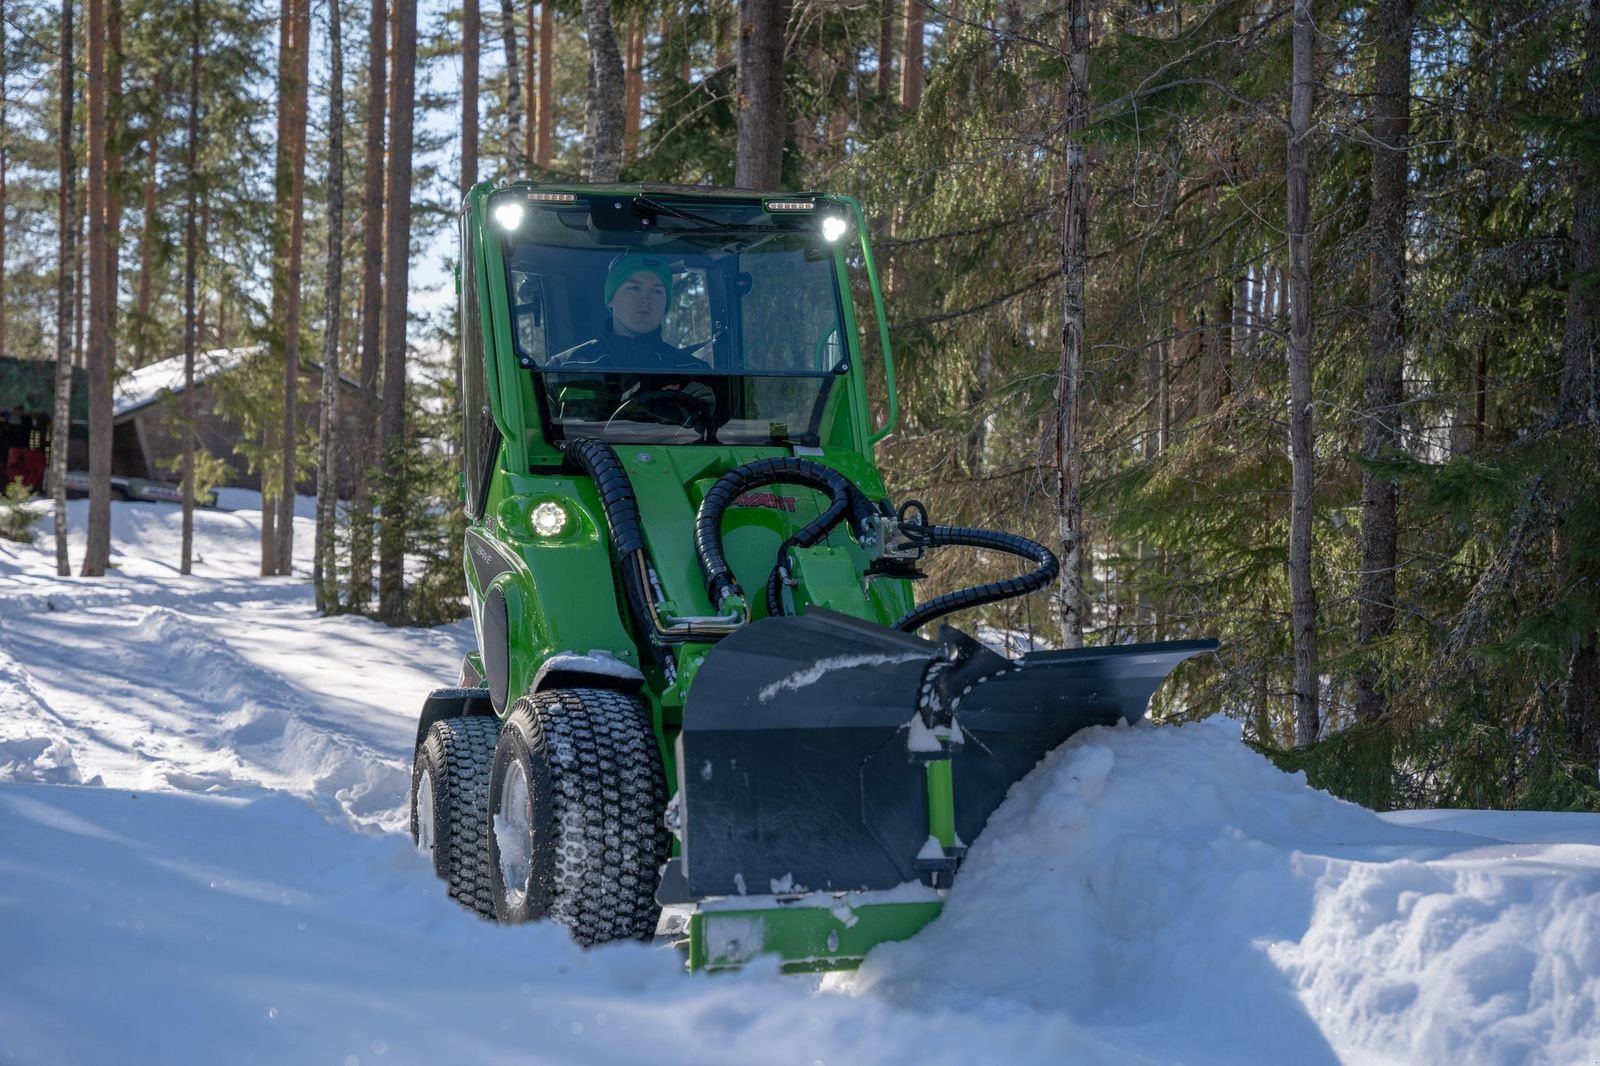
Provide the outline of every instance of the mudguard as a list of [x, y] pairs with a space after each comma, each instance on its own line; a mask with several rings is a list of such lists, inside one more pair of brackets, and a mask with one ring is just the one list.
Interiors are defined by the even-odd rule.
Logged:
[[[1012, 784], [1027, 774], [1043, 756], [1081, 728], [1143, 718], [1150, 697], [1178, 662], [1218, 646], [1203, 640], [1034, 653], [1008, 660], [946, 626], [938, 643], [830, 611], [815, 609], [803, 616], [762, 619], [727, 637], [708, 655], [690, 688], [678, 750], [682, 859], [669, 875], [688, 898], [811, 891], [883, 890], [918, 879], [930, 846], [929, 762], [950, 760], [957, 836], [971, 842]], [[949, 742], [941, 744], [928, 727], [953, 720]]]

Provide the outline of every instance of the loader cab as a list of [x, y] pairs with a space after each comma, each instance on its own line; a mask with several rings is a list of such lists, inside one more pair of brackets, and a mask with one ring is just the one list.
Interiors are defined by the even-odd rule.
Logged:
[[[584, 436], [616, 443], [865, 447], [863, 401], [850, 395], [855, 322], [843, 233], [848, 227], [843, 210], [809, 200], [805, 210], [777, 210], [755, 196], [722, 199], [549, 193], [514, 186], [496, 191], [488, 200], [486, 238], [499, 253], [507, 319], [506, 341], [530, 400], [528, 414], [547, 444]], [[665, 308], [654, 328], [637, 335], [613, 319], [618, 275], [638, 266], [666, 292]]]

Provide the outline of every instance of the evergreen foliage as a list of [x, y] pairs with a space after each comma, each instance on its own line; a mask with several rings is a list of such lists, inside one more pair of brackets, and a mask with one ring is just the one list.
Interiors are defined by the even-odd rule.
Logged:
[[14, 480], [5, 486], [4, 492], [0, 496], [0, 539], [31, 545], [37, 538], [36, 526], [44, 516], [43, 512], [36, 510], [29, 505], [33, 498], [32, 491], [19, 480]]
[[[1235, 716], [1253, 743], [1323, 787], [1379, 807], [1443, 804], [1600, 810], [1600, 784], [1574, 698], [1600, 701], [1592, 666], [1600, 615], [1600, 428], [1563, 402], [1563, 339], [1573, 292], [1600, 281], [1573, 269], [1579, 190], [1600, 161], [1600, 130], [1581, 112], [1593, 3], [1571, 0], [1417, 0], [1413, 5], [1404, 382], [1396, 448], [1362, 457], [1368, 343], [1374, 5], [1319, 4], [1316, 107], [1310, 145], [1316, 444], [1314, 530], [1323, 735], [1293, 749], [1286, 348], [1285, 131], [1291, 85], [1289, 0], [1091, 4], [1087, 330], [1083, 429], [1088, 643], [1218, 636], [1221, 652], [1186, 666], [1159, 698], [1158, 717]], [[1053, 406], [1061, 347], [1064, 26], [1061, 7], [1029, 0], [928, 4], [926, 88], [914, 109], [898, 100], [899, 53], [880, 56], [881, 5], [790, 5], [783, 185], [851, 192], [863, 202], [886, 287], [900, 389], [901, 428], [878, 451], [894, 495], [923, 499], [935, 521], [1010, 529], [1049, 543], [1055, 535]], [[201, 348], [251, 344], [268, 332], [275, 10], [260, 0], [204, 0]], [[173, 91], [188, 32], [179, 7], [125, 3], [118, 351], [148, 361], [175, 353], [181, 334], [182, 95]], [[738, 115], [734, 6], [726, 0], [614, 0], [618, 39], [643, 34], [641, 126], [623, 180], [728, 184], [733, 178]], [[6, 354], [47, 355], [55, 339], [54, 7], [7, 4]], [[377, 491], [407, 517], [408, 617], [436, 621], [462, 610], [454, 374], [436, 366], [412, 402], [394, 476]], [[545, 170], [527, 160], [528, 73], [512, 111], [498, 5], [483, 5], [480, 179], [581, 173], [586, 50], [577, 0], [558, 0], [552, 63], [551, 161]], [[453, 117], [460, 16], [450, 4], [421, 26], [411, 264], [422, 277], [449, 271], [457, 186]], [[1376, 643], [1359, 643], [1362, 473], [1393, 477], [1399, 492], [1395, 627]], [[302, 351], [335, 330], [352, 377], [361, 360], [360, 250], [371, 220], [349, 209], [341, 322], [325, 321], [326, 220], [315, 205], [307, 210]], [[243, 448], [270, 483], [275, 476], [259, 432], [279, 419], [270, 367], [235, 375], [227, 401], [249, 429]], [[1033, 639], [1058, 631], [1045, 594], [952, 619]], [[1015, 572], [982, 553], [944, 553], [920, 595]], [[306, 203], [322, 205], [327, 146], [320, 66], [313, 64]], [[345, 135], [347, 188], [362, 188], [366, 79], [353, 71]], [[1379, 720], [1355, 724], [1355, 679], [1370, 670], [1390, 709]], [[364, 42], [367, 6], [346, 5], [345, 40]], [[374, 602], [351, 589], [348, 541], [339, 565], [345, 608]], [[521, 59], [529, 46], [529, 4], [511, 3]]]

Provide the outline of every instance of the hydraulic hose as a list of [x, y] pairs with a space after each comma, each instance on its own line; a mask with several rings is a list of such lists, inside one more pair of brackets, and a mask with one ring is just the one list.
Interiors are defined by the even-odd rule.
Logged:
[[611, 446], [590, 438], [578, 438], [568, 442], [564, 453], [580, 471], [592, 479], [597, 489], [610, 536], [611, 547], [621, 575], [629, 608], [644, 631], [651, 633], [653, 613], [641, 569], [634, 557], [644, 555], [644, 545], [637, 502], [625, 470]]
[[598, 492], [629, 609], [642, 632], [651, 638], [652, 647], [694, 639], [715, 639], [743, 625], [744, 617], [662, 619], [656, 607], [652, 566], [645, 545], [636, 497], [623, 465], [609, 445], [587, 437], [569, 440], [564, 454], [584, 474], [592, 479]]
[[[779, 551], [780, 560], [792, 546], [808, 547], [819, 542], [848, 515], [854, 530], [861, 536], [865, 517], [879, 514], [877, 507], [844, 476], [818, 463], [794, 457], [776, 457], [743, 464], [719, 478], [700, 503], [695, 526], [695, 547], [706, 582], [707, 594], [715, 610], [722, 613], [725, 604], [736, 597], [742, 603], [744, 596], [723, 553], [721, 526], [726, 509], [738, 496], [757, 487], [780, 482], [806, 485], [830, 494], [830, 506], [825, 512], [783, 543]], [[776, 567], [768, 583], [769, 614], [782, 613], [773, 609], [779, 572]]]
[[893, 628], [912, 633], [931, 620], [957, 611], [1027, 594], [1042, 588], [1054, 580], [1060, 570], [1058, 560], [1050, 550], [1034, 541], [1017, 535], [981, 529], [939, 526], [924, 527], [908, 524], [900, 527], [902, 533], [914, 537], [923, 547], [967, 546], [999, 551], [1031, 560], [1037, 568], [1025, 574], [941, 595], [914, 609], [896, 622]]

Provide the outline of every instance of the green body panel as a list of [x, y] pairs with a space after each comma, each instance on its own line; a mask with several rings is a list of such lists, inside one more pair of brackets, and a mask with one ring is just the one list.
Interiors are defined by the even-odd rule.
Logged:
[[782, 968], [789, 973], [854, 970], [875, 945], [909, 938], [937, 917], [944, 905], [938, 901], [896, 902], [851, 906], [842, 899], [831, 907], [800, 903], [752, 909], [709, 909], [696, 912], [689, 920], [689, 965], [692, 970], [714, 970], [740, 966], [761, 954], [776, 954], [783, 960]]
[[[456, 280], [462, 301], [474, 300], [481, 333], [485, 396], [499, 439], [480, 517], [469, 526], [466, 574], [479, 648], [467, 661], [479, 673], [502, 651], [507, 665], [507, 705], [532, 690], [541, 669], [554, 655], [602, 653], [642, 672], [641, 695], [652, 716], [670, 790], [678, 788], [674, 752], [688, 690], [714, 643], [688, 643], [675, 646], [676, 679], [669, 683], [644, 635], [636, 631], [616, 573], [604, 512], [593, 482], [573, 472], [541, 423], [532, 372], [517, 363], [503, 239], [489, 222], [490, 200], [508, 191], [482, 182], [468, 192], [461, 215], [462, 259], [475, 275], [475, 289]], [[840, 206], [854, 219], [877, 322], [858, 323], [848, 294], [842, 300], [844, 359], [821, 413], [817, 447], [614, 444], [635, 493], [649, 555], [666, 601], [657, 609], [679, 617], [713, 615], [694, 545], [695, 515], [703, 497], [722, 474], [758, 459], [799, 455], [844, 475], [872, 500], [887, 498], [872, 447], [892, 429], [897, 413], [883, 304], [860, 207], [848, 198], [806, 193], [805, 198]], [[742, 962], [724, 950], [735, 927], [755, 930], [763, 952], [777, 952], [794, 969], [852, 968], [875, 943], [908, 937], [938, 914], [941, 903], [923, 901], [843, 907], [789, 906], [695, 913], [690, 922], [690, 966], [710, 969]], [[897, 578], [865, 578], [869, 556], [840, 525], [822, 544], [792, 551], [799, 583], [790, 591], [794, 610], [816, 605], [888, 626], [913, 608], [911, 582]], [[774, 484], [755, 489], [755, 498], [728, 508], [722, 530], [724, 550], [755, 620], [766, 615], [765, 586], [780, 544], [828, 508], [827, 495], [805, 485]], [[885, 425], [872, 426], [859, 330], [876, 326], [890, 398]], [[485, 650], [485, 600], [498, 588], [507, 604], [506, 649]], [[948, 767], [940, 790], [930, 769], [930, 807], [939, 840], [950, 840]], [[551, 501], [561, 505], [568, 523], [557, 536], [540, 536], [531, 525], [532, 509]], [[847, 241], [832, 252], [840, 293], [851, 292]], [[508, 189], [591, 196], [597, 187], [517, 184]], [[756, 195], [721, 190], [699, 194], [711, 199], [750, 199]], [[651, 195], [693, 198], [695, 191], [672, 189]], [[639, 186], [618, 187], [617, 194], [638, 194]]]
[[[509, 701], [532, 691], [533, 677], [550, 656], [557, 653], [604, 651], [637, 668], [640, 652], [624, 624], [609, 559], [604, 519], [593, 484], [581, 477], [516, 475], [502, 472], [493, 479], [483, 520], [472, 527], [483, 536], [473, 542], [474, 550], [491, 547], [504, 567], [489, 583], [481, 583], [473, 559], [469, 558], [466, 572], [476, 631], [482, 646], [484, 601], [491, 588], [503, 588], [508, 604]], [[532, 532], [528, 517], [533, 507], [549, 499], [561, 503], [569, 516], [569, 527], [557, 538], [540, 538]]]

